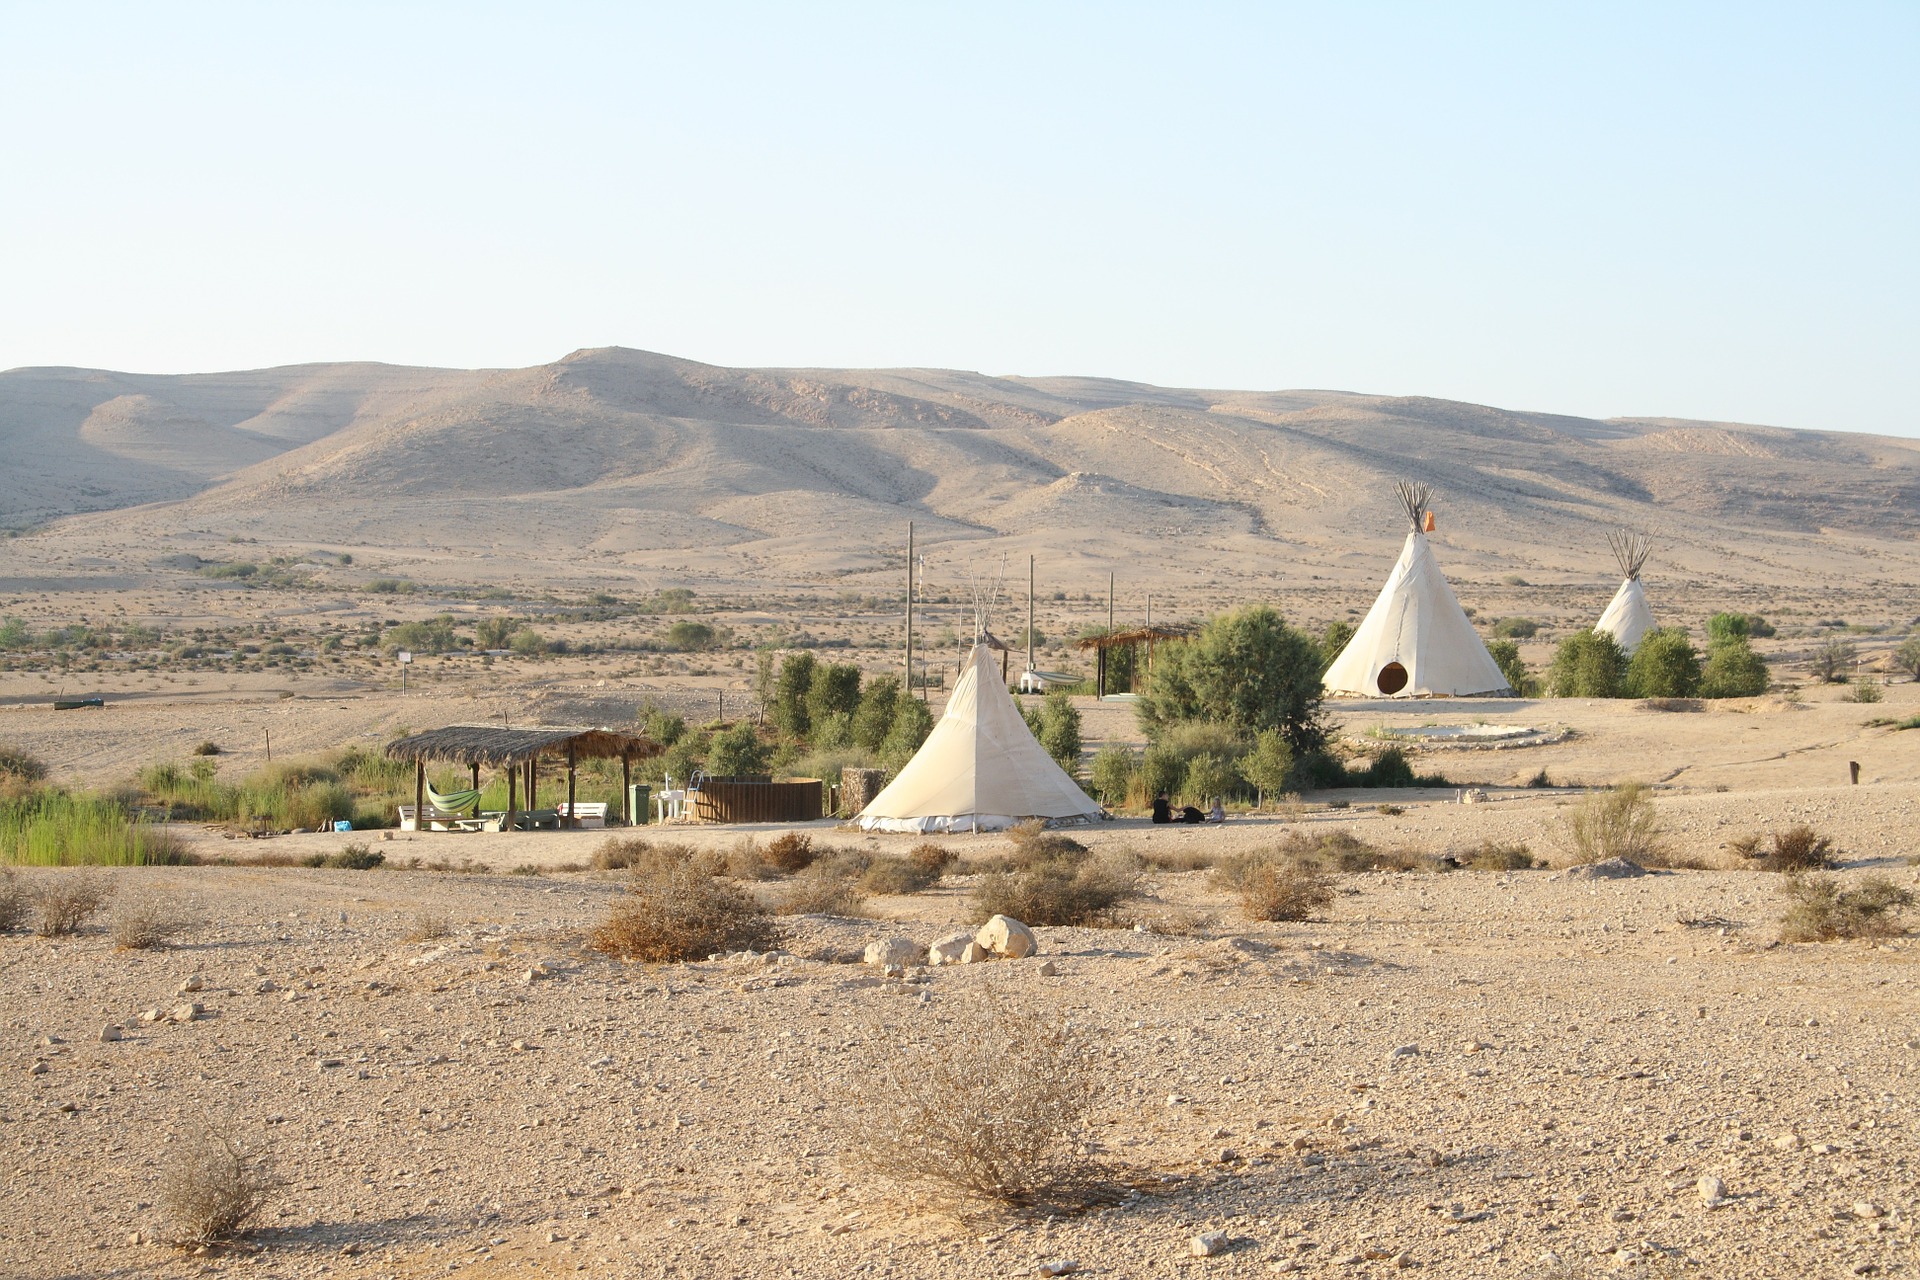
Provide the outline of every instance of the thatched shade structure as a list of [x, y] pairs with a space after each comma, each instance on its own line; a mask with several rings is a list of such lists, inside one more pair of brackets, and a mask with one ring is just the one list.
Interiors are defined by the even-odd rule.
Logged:
[[659, 754], [664, 748], [647, 738], [602, 728], [540, 728], [512, 729], [493, 726], [455, 725], [411, 735], [389, 743], [385, 750], [387, 757], [416, 764], [416, 813], [425, 813], [425, 769], [429, 761], [467, 765], [476, 790], [481, 765], [507, 770], [508, 806], [504, 827], [512, 829], [518, 814], [516, 784], [524, 773], [527, 809], [537, 807], [537, 762], [542, 756], [566, 762], [569, 824], [578, 825], [575, 807], [577, 761], [584, 759], [619, 759], [622, 763], [622, 818], [630, 824], [634, 816], [626, 811], [630, 792], [632, 762]]
[[1103, 635], [1085, 637], [1076, 642], [1076, 647], [1082, 651], [1095, 650], [1097, 660], [1096, 688], [1098, 697], [1104, 698], [1106, 689], [1106, 651], [1113, 648], [1137, 646], [1144, 643], [1147, 647], [1147, 666], [1150, 677], [1153, 646], [1159, 642], [1189, 638], [1192, 633], [1188, 627], [1150, 626], [1127, 631], [1111, 631]]

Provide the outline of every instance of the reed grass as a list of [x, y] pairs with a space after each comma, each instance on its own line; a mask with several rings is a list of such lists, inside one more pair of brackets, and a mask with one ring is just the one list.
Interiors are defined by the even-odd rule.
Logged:
[[101, 866], [174, 865], [188, 860], [184, 845], [168, 827], [138, 819], [113, 798], [46, 789], [16, 800], [0, 802], [0, 863], [36, 866]]

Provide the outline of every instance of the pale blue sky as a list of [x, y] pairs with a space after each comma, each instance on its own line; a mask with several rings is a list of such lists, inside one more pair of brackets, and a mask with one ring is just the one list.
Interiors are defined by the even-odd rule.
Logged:
[[1414, 393], [1589, 415], [1663, 414], [1920, 435], [1920, 5], [1878, 4], [685, 5], [0, 5], [0, 367], [63, 363], [171, 373], [343, 358], [464, 366], [540, 364], [577, 347], [621, 344], [736, 365], [940, 365], [997, 373], [1101, 375], [1180, 385]]

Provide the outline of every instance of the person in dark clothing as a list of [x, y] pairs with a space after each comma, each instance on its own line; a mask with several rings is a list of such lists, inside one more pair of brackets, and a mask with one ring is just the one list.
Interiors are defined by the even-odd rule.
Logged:
[[1178, 822], [1185, 824], [1199, 824], [1205, 821], [1205, 815], [1199, 808], [1190, 805], [1182, 808]]
[[1157, 824], [1169, 824], [1172, 820], [1169, 802], [1167, 796], [1163, 794], [1155, 797], [1152, 808], [1152, 823]]

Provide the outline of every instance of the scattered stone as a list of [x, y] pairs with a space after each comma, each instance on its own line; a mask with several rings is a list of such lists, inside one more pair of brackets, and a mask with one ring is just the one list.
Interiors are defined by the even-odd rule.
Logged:
[[1786, 1133], [1773, 1138], [1772, 1143], [1776, 1150], [1787, 1151], [1797, 1150], [1806, 1145], [1804, 1140], [1798, 1133]]
[[1231, 1164], [1240, 1160], [1240, 1153], [1234, 1148], [1223, 1148], [1218, 1153], [1216, 1159], [1219, 1164]]
[[315, 1063], [316, 1070], [326, 1070], [340, 1067], [344, 1065], [344, 1059], [336, 1057], [318, 1058]]
[[964, 964], [971, 964], [985, 962], [993, 958], [992, 953], [976, 941], [969, 940], [962, 950], [960, 962]]
[[930, 967], [961, 962], [964, 952], [973, 941], [973, 935], [968, 932], [956, 932], [944, 936], [934, 941], [928, 949], [927, 962]]
[[203, 988], [203, 978], [196, 973], [184, 980], [177, 989], [177, 994], [199, 993]]
[[916, 963], [922, 955], [920, 947], [912, 939], [897, 935], [875, 940], [866, 947], [864, 954], [864, 963], [885, 969], [901, 968]]
[[158, 1007], [145, 1010], [138, 1015], [139, 1021], [150, 1024], [160, 1022], [164, 1015]]
[[1198, 1234], [1192, 1237], [1189, 1243], [1191, 1256], [1198, 1257], [1208, 1257], [1217, 1255], [1225, 1251], [1229, 1242], [1229, 1237], [1226, 1232], [1215, 1231]]
[[1716, 1176], [1708, 1175], [1699, 1179], [1696, 1185], [1696, 1191], [1701, 1201], [1709, 1208], [1718, 1207], [1726, 1199], [1726, 1187], [1724, 1181]]
[[530, 1048], [529, 1042], [524, 1039], [514, 1039], [510, 1044], [510, 1048], [517, 1052], [527, 1052]]
[[1564, 872], [1564, 877], [1573, 880], [1607, 880], [1639, 877], [1649, 874], [1646, 868], [1625, 858], [1614, 858], [1586, 865], [1573, 867]]
[[1050, 1277], [1071, 1274], [1079, 1271], [1080, 1263], [1076, 1260], [1062, 1258], [1041, 1263], [1036, 1269], [1038, 1275]]
[[1388, 1260], [1390, 1265], [1398, 1269], [1407, 1269], [1416, 1265], [1409, 1251], [1401, 1251], [1391, 1256]]
[[1491, 1050], [1494, 1046], [1489, 1043], [1475, 1039], [1470, 1039], [1462, 1042], [1461, 1051], [1466, 1054], [1471, 1055]]
[[109, 1024], [102, 1028], [99, 1036], [100, 1042], [118, 1042], [124, 1037], [121, 1028], [115, 1025]]
[[1862, 1200], [1854, 1203], [1852, 1207], [1852, 1213], [1857, 1218], [1865, 1220], [1876, 1219], [1885, 1216], [1886, 1210], [1877, 1204], [1869, 1201]]
[[1042, 961], [1037, 971], [1041, 976], [1048, 977], [1058, 976], [1059, 972], [1058, 967], [1052, 959]]
[[195, 1021], [204, 1011], [203, 1006], [196, 1002], [188, 1002], [174, 1007], [170, 1010], [168, 1015], [171, 1020], [177, 1023], [185, 1023]]
[[1004, 915], [994, 915], [982, 926], [975, 936], [975, 942], [996, 957], [1004, 959], [1020, 959], [1036, 954], [1038, 950], [1037, 938], [1030, 928], [1022, 922]]
[[1394, 1048], [1390, 1053], [1390, 1059], [1396, 1059], [1420, 1056], [1421, 1051], [1417, 1045], [1408, 1044]]
[[44, 1061], [35, 1061], [28, 1069], [28, 1075], [39, 1075], [46, 1074], [49, 1069], [48, 1064]]
[[254, 990], [256, 994], [267, 994], [272, 992], [278, 990], [278, 985], [271, 979], [263, 979], [255, 985]]

